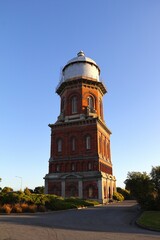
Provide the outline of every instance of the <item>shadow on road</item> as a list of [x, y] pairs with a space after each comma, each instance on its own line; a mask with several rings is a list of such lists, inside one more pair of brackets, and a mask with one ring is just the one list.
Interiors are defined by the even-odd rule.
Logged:
[[160, 235], [160, 232], [154, 232], [140, 228], [135, 225], [135, 221], [137, 217], [140, 213], [137, 203], [132, 201], [124, 201], [123, 203], [119, 203], [96, 207], [78, 210], [73, 210], [61, 211], [45, 213], [36, 214], [2, 215], [0, 217], [0, 223], [4, 223], [13, 224], [25, 227], [26, 226], [49, 228], [63, 229], [72, 230], [85, 231], [104, 232], [125, 233], [144, 234], [151, 235], [149, 234], [156, 235]]

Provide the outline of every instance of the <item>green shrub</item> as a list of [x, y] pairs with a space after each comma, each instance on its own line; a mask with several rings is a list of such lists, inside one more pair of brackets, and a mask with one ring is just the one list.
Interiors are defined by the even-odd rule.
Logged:
[[68, 198], [66, 198], [65, 201], [67, 203], [71, 203], [77, 206], [78, 207], [82, 206], [83, 207], [85, 205], [84, 200], [78, 198], [72, 197]]
[[45, 206], [43, 205], [39, 205], [37, 209], [38, 212], [46, 212], [47, 210]]
[[5, 187], [2, 189], [2, 193], [6, 193], [11, 192], [14, 190], [10, 187]]
[[[62, 210], [83, 207], [93, 206], [99, 204], [97, 201], [91, 200], [86, 200], [78, 198], [73, 197], [65, 199], [62, 197], [56, 195], [48, 194], [38, 194], [32, 193], [30, 194], [19, 191], [19, 192], [6, 193], [0, 194], [0, 203], [3, 207], [4, 204], [10, 204], [12, 207], [11, 211], [15, 213], [26, 212], [37, 212], [35, 211], [44, 212], [48, 210], [46, 209], [53, 210]], [[1, 208], [1, 212], [3, 212], [8, 211]]]
[[95, 200], [85, 200], [86, 207], [87, 206], [93, 206], [100, 205], [98, 204], [100, 203]]
[[32, 203], [36, 204], [37, 206], [41, 205], [45, 206], [45, 202], [48, 200], [48, 196], [43, 194], [33, 194], [30, 196], [30, 200], [32, 200]]
[[35, 194], [44, 194], [44, 186], [39, 186], [35, 188], [34, 191]]
[[66, 201], [62, 198], [63, 199], [59, 198], [51, 197], [50, 198], [47, 202], [46, 200], [46, 205], [47, 209], [52, 210], [64, 210], [72, 208], [76, 208], [76, 204], [75, 206], [72, 202], [68, 202]]
[[31, 191], [26, 187], [24, 190], [24, 193], [27, 195], [31, 195]]
[[123, 201], [124, 199], [123, 195], [121, 193], [115, 192], [113, 194], [113, 200], [119, 201]]
[[131, 192], [125, 189], [123, 189], [119, 187], [117, 187], [117, 192], [122, 194], [125, 200], [131, 200], [132, 198], [132, 197], [130, 193]]
[[28, 195], [27, 196], [24, 192], [21, 196], [21, 198], [20, 202], [23, 203], [34, 204], [34, 201], [32, 197], [32, 194]]
[[4, 204], [8, 204], [6, 203], [10, 204], [14, 204], [19, 202], [20, 201], [19, 196], [20, 195], [14, 192], [9, 192], [7, 193], [1, 193], [0, 201], [2, 205]]
[[147, 198], [142, 198], [138, 200], [140, 201], [138, 201], [141, 206], [142, 209], [144, 210], [151, 211], [149, 210], [159, 211], [160, 209], [160, 200], [157, 199], [159, 198], [155, 198], [153, 194], [149, 194]]
[[65, 199], [65, 202], [69, 202], [73, 204], [77, 207], [83, 207], [94, 206], [99, 204], [100, 203], [94, 200], [86, 200], [78, 198], [72, 197], [70, 198]]

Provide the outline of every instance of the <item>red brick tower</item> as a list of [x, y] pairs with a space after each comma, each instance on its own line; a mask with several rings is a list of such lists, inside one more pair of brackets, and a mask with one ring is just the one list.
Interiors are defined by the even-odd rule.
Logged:
[[54, 124], [49, 124], [51, 131], [51, 150], [49, 162], [49, 172], [45, 177], [45, 191], [46, 193], [59, 195], [65, 197], [75, 196], [75, 197], [95, 199], [103, 203], [112, 197], [114, 191], [116, 191], [116, 180], [112, 173], [112, 167], [110, 151], [110, 132], [105, 123], [103, 116], [103, 96], [107, 91], [103, 83], [99, 80], [100, 70], [96, 62], [89, 58], [81, 51], [72, 59], [63, 67], [61, 81], [57, 87], [56, 92], [61, 98], [60, 114], [57, 120]]

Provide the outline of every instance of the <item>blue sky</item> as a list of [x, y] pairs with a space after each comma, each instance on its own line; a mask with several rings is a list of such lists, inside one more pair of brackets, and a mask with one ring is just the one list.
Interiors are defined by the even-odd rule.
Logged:
[[9, 186], [16, 190], [20, 188], [21, 180], [15, 176], [22, 177], [22, 186], [32, 188], [43, 185], [43, 178], [48, 171], [48, 163], [50, 151], [50, 130], [47, 124], [55, 122], [59, 113], [59, 96], [54, 92], [60, 78], [60, 69], [82, 49], [88, 57], [95, 59], [101, 70], [101, 77], [108, 87], [108, 93], [104, 98], [104, 109], [106, 125], [112, 130], [111, 143], [111, 149], [114, 175], [117, 179], [117, 186], [124, 187], [123, 183], [127, 176], [128, 171], [150, 172], [152, 166], [160, 165], [160, 40], [160, 0], [83, 0], [79, 1], [71, 0], [0, 0], [0, 7], [0, 177], [2, 178], [1, 187]]

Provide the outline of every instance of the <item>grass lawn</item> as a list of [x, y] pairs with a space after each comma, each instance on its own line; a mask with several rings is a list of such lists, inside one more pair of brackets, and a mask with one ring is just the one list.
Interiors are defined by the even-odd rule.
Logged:
[[137, 223], [145, 227], [146, 227], [150, 228], [154, 230], [159, 230], [160, 232], [160, 211], [147, 211], [143, 212], [139, 219], [138, 218]]

